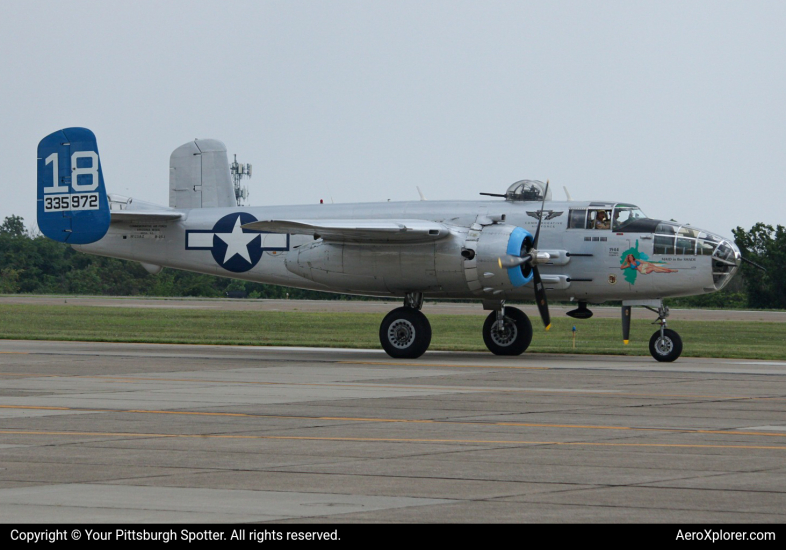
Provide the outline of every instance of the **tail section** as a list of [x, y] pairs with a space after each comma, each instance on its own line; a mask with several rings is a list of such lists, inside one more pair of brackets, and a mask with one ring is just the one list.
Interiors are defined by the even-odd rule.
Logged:
[[187, 143], [177, 148], [170, 156], [170, 194], [169, 207], [183, 209], [215, 207], [236, 207], [237, 203], [228, 163], [226, 148], [222, 142], [210, 138]]
[[48, 135], [38, 144], [38, 161], [37, 178], [38, 182], [37, 213], [38, 225], [43, 234], [54, 240], [71, 244], [87, 244], [100, 240], [107, 232], [110, 222], [110, 213], [95, 136], [90, 130], [83, 128], [67, 128]]

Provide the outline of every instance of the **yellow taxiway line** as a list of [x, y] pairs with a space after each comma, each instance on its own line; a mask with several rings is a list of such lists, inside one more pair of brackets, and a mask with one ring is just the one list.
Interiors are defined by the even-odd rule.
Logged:
[[674, 448], [768, 450], [786, 451], [786, 446], [742, 445], [694, 444], [648, 443], [575, 442], [516, 440], [454, 439], [409, 438], [340, 437], [300, 436], [248, 435], [225, 434], [175, 434], [153, 433], [109, 432], [24, 431], [0, 430], [0, 435], [76, 436], [101, 437], [164, 438], [205, 439], [270, 440], [323, 441], [400, 443], [474, 444], [538, 445], [597, 447], [665, 448]]
[[293, 420], [383, 423], [424, 424], [459, 426], [490, 426], [566, 429], [632, 431], [670, 433], [774, 437], [779, 438], [786, 437], [786, 433], [781, 433], [735, 430], [716, 430], [669, 428], [646, 428], [626, 426], [612, 426], [550, 423], [461, 421], [420, 419], [350, 417], [328, 416], [270, 415], [260, 414], [190, 411], [145, 410], [133, 409], [103, 409], [13, 405], [0, 405], [0, 409], [68, 411], [74, 412], [103, 413], [152, 414], [169, 415], [255, 418], [262, 419], [280, 419]]

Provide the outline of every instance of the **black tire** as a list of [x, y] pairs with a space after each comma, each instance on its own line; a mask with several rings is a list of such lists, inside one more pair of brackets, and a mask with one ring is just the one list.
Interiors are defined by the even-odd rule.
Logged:
[[659, 362], [671, 362], [676, 360], [681, 354], [683, 346], [682, 340], [678, 333], [670, 329], [665, 329], [662, 340], [660, 330], [656, 331], [652, 336], [649, 343], [650, 354]]
[[381, 323], [379, 334], [381, 345], [388, 355], [394, 358], [418, 358], [429, 348], [432, 334], [430, 323], [422, 312], [408, 307], [400, 307], [388, 313]]
[[491, 312], [484, 323], [483, 330], [484, 343], [491, 352], [497, 355], [519, 355], [527, 349], [532, 341], [533, 331], [531, 323], [525, 313], [515, 307], [505, 307], [503, 329], [500, 331], [496, 311]]

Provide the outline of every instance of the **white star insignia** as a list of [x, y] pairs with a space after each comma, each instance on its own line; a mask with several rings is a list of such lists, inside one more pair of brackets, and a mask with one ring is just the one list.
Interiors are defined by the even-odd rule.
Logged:
[[231, 233], [216, 233], [214, 234], [227, 244], [227, 249], [223, 263], [226, 264], [235, 254], [239, 255], [249, 263], [252, 263], [248, 250], [248, 244], [260, 234], [256, 233], [244, 233], [241, 227], [240, 215], [238, 216], [233, 229]]

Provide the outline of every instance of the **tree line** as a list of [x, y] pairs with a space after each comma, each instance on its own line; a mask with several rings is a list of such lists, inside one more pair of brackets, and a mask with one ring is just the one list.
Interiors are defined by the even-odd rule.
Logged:
[[[229, 292], [245, 292], [249, 298], [283, 299], [359, 299], [353, 296], [283, 287], [176, 270], [166, 269], [157, 275], [151, 275], [137, 262], [78, 253], [69, 246], [46, 238], [34, 231], [26, 229], [22, 217], [11, 215], [0, 226], [0, 293], [63, 294], [125, 296], [188, 297], [224, 297]], [[726, 288], [716, 293], [667, 300], [670, 306], [690, 307], [786, 309], [786, 228], [758, 223], [747, 231], [740, 227], [733, 230], [735, 241], [745, 258], [765, 268], [764, 272], [747, 263], [743, 263], [741, 270]]]

